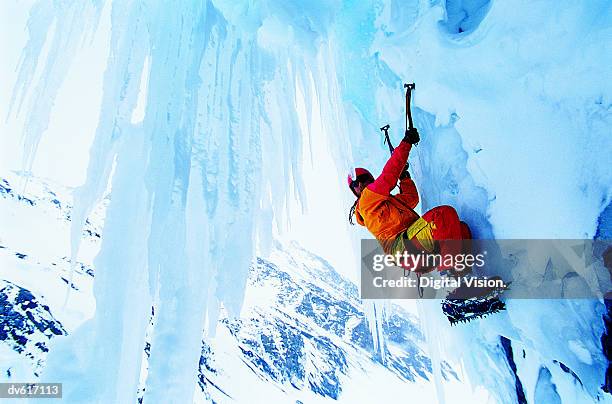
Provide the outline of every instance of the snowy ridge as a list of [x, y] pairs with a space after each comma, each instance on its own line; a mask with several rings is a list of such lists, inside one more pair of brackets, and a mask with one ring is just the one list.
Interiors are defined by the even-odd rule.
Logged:
[[[431, 362], [423, 350], [423, 336], [413, 316], [397, 306], [389, 306], [388, 320], [384, 324], [384, 334], [388, 341], [385, 364], [380, 362], [355, 285], [340, 276], [323, 260], [294, 245], [282, 247], [278, 244], [269, 260], [258, 258], [250, 273], [244, 307], [240, 319], [222, 318], [216, 336], [209, 345], [205, 342], [200, 367], [199, 383], [207, 397], [219, 402], [225, 402], [229, 396], [241, 403], [242, 389], [233, 389], [234, 377], [218, 358], [228, 355], [227, 339], [235, 346], [233, 355], [239, 357], [241, 365], [263, 385], [276, 387], [288, 397], [309, 398], [305, 401], [326, 399], [343, 400], [354, 395], [357, 389], [362, 395], [356, 402], [369, 402], [378, 398], [381, 384], [416, 391], [431, 389]], [[351, 379], [377, 373], [373, 369], [384, 375], [382, 380], [373, 379], [365, 383], [371, 390], [353, 385]], [[445, 361], [442, 365], [446, 379], [452, 382], [460, 382], [456, 373]], [[274, 399], [256, 396], [255, 402], [270, 402]]]
[[[71, 217], [72, 205], [68, 201], [72, 199], [70, 190], [55, 183], [51, 185], [45, 181], [20, 172], [10, 173], [3, 178], [0, 178], [0, 196], [4, 198], [9, 198], [14, 200], [19, 203], [32, 206], [38, 206], [38, 211], [45, 214], [45, 216], [61, 218], [70, 221]], [[101, 226], [93, 223], [101, 223], [105, 213], [105, 209], [108, 202], [108, 197], [101, 203], [100, 203], [92, 214], [93, 222], [87, 219], [83, 230], [83, 237], [93, 237], [100, 238]], [[17, 187], [25, 188], [26, 192], [18, 192]], [[52, 186], [54, 190], [50, 188]]]
[[[67, 333], [62, 326], [53, 316], [48, 306], [40, 303], [29, 291], [5, 280], [0, 280], [0, 316], [2, 324], [0, 324], [0, 341], [18, 353], [23, 355], [32, 362], [34, 375], [38, 376], [40, 371], [44, 364], [44, 357], [49, 349], [47, 344], [50, 339], [57, 336], [65, 335]], [[10, 378], [10, 366], [6, 371]]]
[[[357, 355], [362, 359], [352, 362], [352, 367], [365, 360], [375, 358], [375, 351], [355, 286], [343, 279], [329, 267], [326, 272], [319, 271], [320, 266], [316, 266], [318, 258], [310, 255], [309, 260], [302, 260], [292, 253], [298, 250], [303, 257], [307, 252], [293, 248], [287, 251], [277, 250], [275, 263], [258, 259], [249, 279], [249, 290], [246, 297], [247, 305], [243, 311], [243, 318], [238, 321], [223, 320], [225, 324], [240, 342], [241, 349], [264, 375], [276, 381], [287, 381], [296, 387], [303, 387], [305, 382], [315, 391], [337, 399], [341, 389], [339, 378], [347, 373], [352, 356]], [[385, 328], [385, 334], [397, 344], [395, 354], [389, 354], [386, 366], [404, 380], [413, 381], [420, 377], [426, 379], [431, 372], [431, 363], [421, 349], [423, 338], [413, 317], [394, 305]], [[290, 273], [304, 274], [301, 268], [293, 267], [291, 272], [280, 268], [289, 268], [282, 258], [298, 261], [301, 267], [310, 268], [306, 279], [298, 279]], [[278, 353], [284, 353], [284, 360], [277, 364]], [[343, 298], [339, 291], [344, 287], [348, 287]], [[319, 371], [307, 374], [306, 369], [314, 369]], [[317, 370], [316, 364], [326, 364]], [[328, 282], [331, 280], [342, 282], [338, 284]], [[263, 296], [272, 297], [272, 302]], [[251, 325], [245, 329], [244, 324]]]

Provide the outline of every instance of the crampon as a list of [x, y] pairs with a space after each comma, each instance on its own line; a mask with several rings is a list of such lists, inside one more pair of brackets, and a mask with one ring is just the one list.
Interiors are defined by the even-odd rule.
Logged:
[[[464, 323], [475, 319], [482, 318], [494, 313], [505, 310], [506, 306], [498, 297], [507, 289], [507, 286], [502, 288], [495, 288], [475, 290], [471, 297], [464, 296], [465, 290], [458, 293], [452, 292], [442, 303], [442, 309], [451, 324], [454, 325], [460, 322]], [[456, 297], [461, 295], [461, 299]]]

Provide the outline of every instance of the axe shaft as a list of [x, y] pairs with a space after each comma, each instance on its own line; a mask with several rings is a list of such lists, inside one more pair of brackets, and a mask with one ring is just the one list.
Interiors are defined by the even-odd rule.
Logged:
[[406, 88], [406, 94], [405, 98], [406, 106], [405, 104], [406, 112], [406, 130], [414, 128], [413, 123], [411, 112], [411, 93], [414, 88], [415, 90], [415, 86], [414, 82], [409, 84], [404, 84], [404, 88]]

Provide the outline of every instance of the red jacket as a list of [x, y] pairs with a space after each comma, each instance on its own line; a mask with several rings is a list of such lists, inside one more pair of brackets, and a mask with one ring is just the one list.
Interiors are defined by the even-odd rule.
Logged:
[[400, 184], [400, 193], [395, 195], [390, 194], [397, 184], [400, 175], [407, 162], [409, 152], [411, 148], [411, 144], [402, 141], [385, 165], [380, 176], [362, 192], [355, 210], [356, 218], [358, 223], [365, 226], [380, 242], [384, 250], [388, 252], [396, 236], [406, 229], [420, 217], [414, 210], [419, 201], [418, 192], [414, 183], [410, 178], [403, 179]]

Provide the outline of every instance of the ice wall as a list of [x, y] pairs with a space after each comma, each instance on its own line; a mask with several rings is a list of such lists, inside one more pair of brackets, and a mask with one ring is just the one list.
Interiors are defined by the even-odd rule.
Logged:
[[[600, 79], [610, 75], [611, 58], [609, 37], [612, 29], [612, 10], [608, 2], [585, 3], [448, 1], [431, 7], [418, 6], [417, 16], [394, 13], [400, 2], [387, 2], [377, 21], [380, 30], [371, 49], [400, 77], [417, 82], [415, 121], [421, 132], [421, 142], [412, 157], [413, 171], [421, 193], [423, 210], [445, 203], [455, 206], [479, 238], [593, 238], [597, 232], [598, 218], [612, 197], [612, 171], [606, 162], [612, 150], [610, 139], [612, 83]], [[449, 329], [436, 302], [422, 302], [420, 312], [434, 342], [431, 350], [448, 359], [453, 358], [462, 362], [473, 383], [484, 385], [501, 402], [518, 402], [514, 381], [500, 345], [500, 335], [507, 337], [514, 348], [518, 371], [527, 401], [536, 402], [544, 396], [552, 403], [560, 396], [576, 403], [608, 399], [600, 390], [607, 362], [602, 355], [599, 338], [603, 330], [601, 301], [511, 301], [505, 313], [465, 326]]]
[[[611, 200], [612, 173], [606, 163], [610, 154], [610, 80], [611, 52], [609, 2], [449, 1], [365, 1], [259, 2], [239, 1], [176, 2], [136, 1], [75, 3], [38, 1], [33, 8], [28, 26], [30, 39], [23, 53], [13, 99], [13, 110], [29, 117], [24, 133], [25, 149], [24, 168], [29, 170], [52, 113], [53, 104], [79, 47], [87, 44], [105, 10], [110, 12], [110, 50], [105, 71], [100, 115], [85, 184], [75, 192], [72, 239], [72, 257], [77, 257], [81, 230], [92, 208], [110, 186], [112, 190], [100, 254], [96, 261], [96, 316], [51, 352], [47, 374], [51, 381], [71, 380], [64, 394], [74, 402], [132, 402], [136, 391], [143, 337], [151, 303], [159, 316], [154, 329], [145, 402], [189, 402], [194, 386], [202, 327], [214, 325], [220, 306], [236, 315], [240, 310], [247, 268], [256, 245], [264, 249], [273, 233], [287, 224], [291, 203], [306, 199], [302, 178], [303, 141], [312, 127], [299, 124], [300, 95], [308, 122], [316, 115], [329, 139], [329, 153], [338, 163], [339, 186], [350, 165], [381, 167], [387, 156], [377, 128], [390, 122], [395, 143], [400, 140], [403, 124], [402, 82], [416, 81], [415, 120], [423, 139], [411, 155], [412, 174], [421, 189], [423, 210], [442, 203], [452, 203], [472, 226], [477, 237], [594, 237], [599, 214]], [[499, 401], [513, 402], [514, 385], [499, 342], [500, 334], [540, 355], [532, 365], [545, 367], [529, 388], [530, 397], [553, 388], [573, 388], [551, 364], [558, 357], [578, 374], [585, 388], [575, 387], [578, 397], [595, 397], [604, 361], [597, 347], [601, 302], [568, 302], [536, 308], [521, 303], [493, 321], [449, 330], [440, 318], [439, 308], [424, 304], [420, 310], [432, 338], [438, 336], [437, 356], [459, 355], [473, 381], [497, 392]], [[558, 340], [570, 328], [582, 346]], [[372, 318], [380, 319], [385, 307], [371, 307]]]

